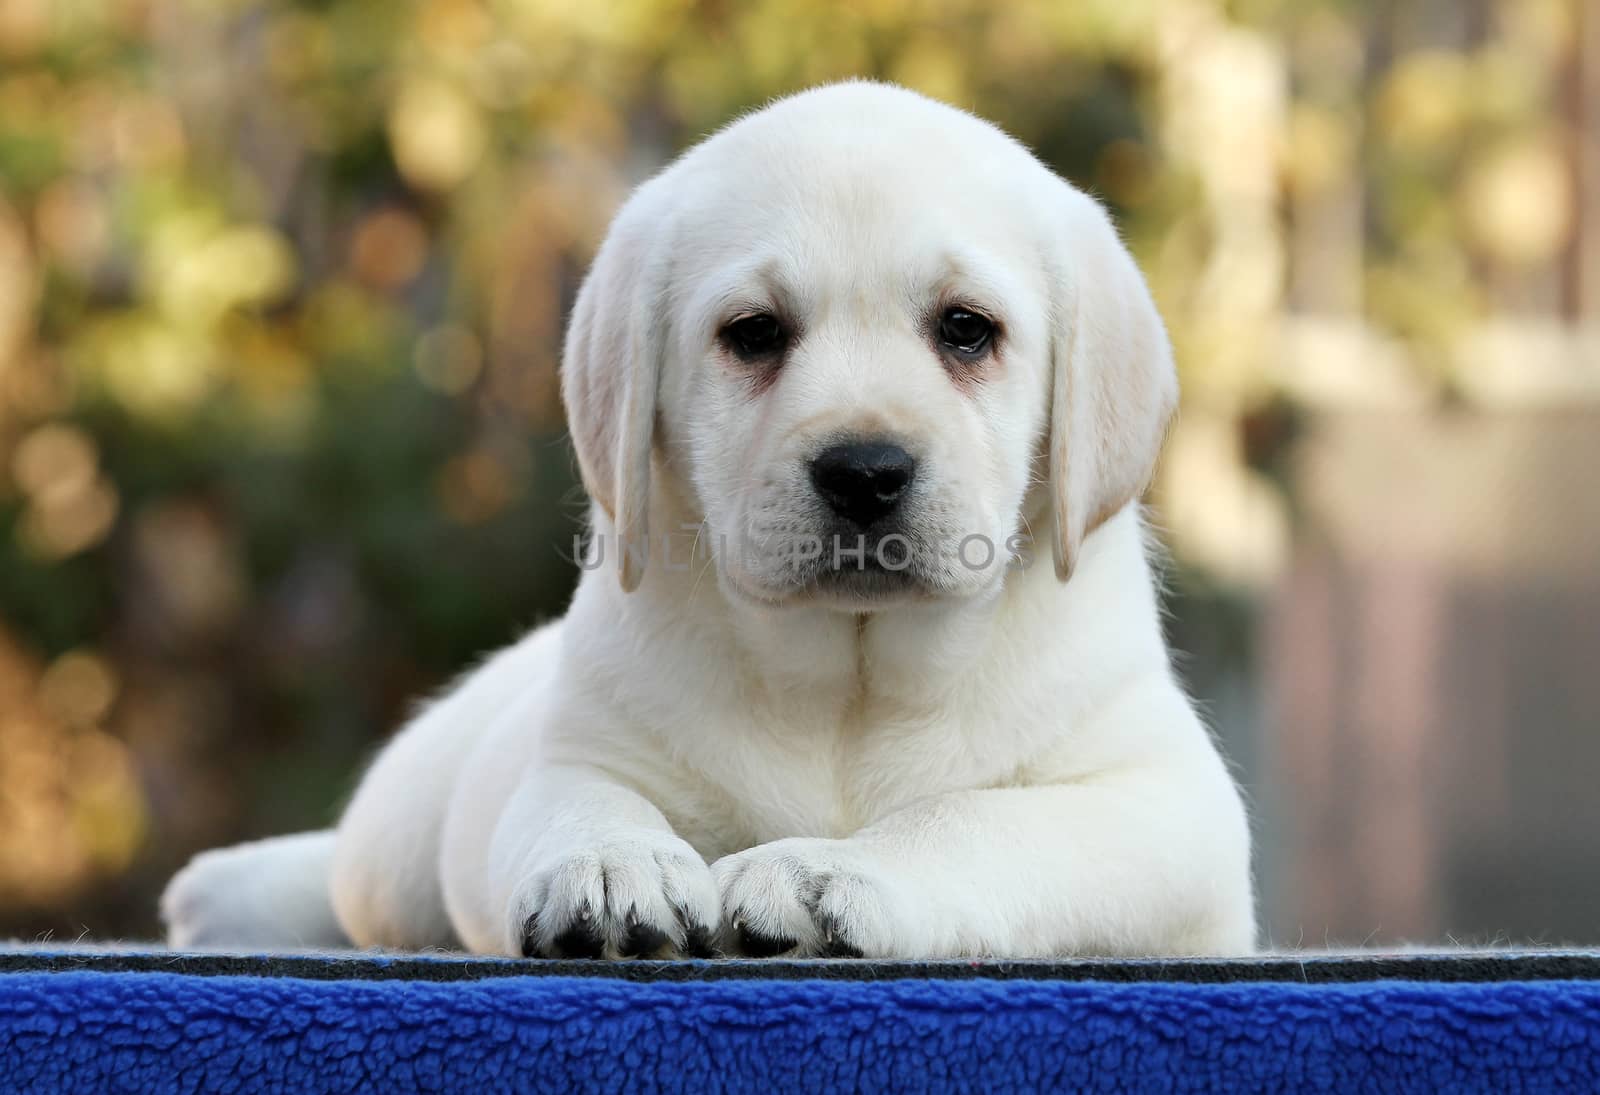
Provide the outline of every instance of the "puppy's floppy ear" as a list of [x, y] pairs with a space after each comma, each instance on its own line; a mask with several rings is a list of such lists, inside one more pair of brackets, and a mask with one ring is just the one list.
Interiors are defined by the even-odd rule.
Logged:
[[1054, 554], [1057, 576], [1064, 581], [1072, 574], [1084, 537], [1142, 493], [1152, 475], [1165, 430], [1177, 403], [1177, 380], [1169, 340], [1144, 279], [1104, 210], [1090, 197], [1063, 183], [1065, 223], [1050, 261], [1055, 268], [1055, 309], [1053, 337], [1049, 469], [1055, 531]]
[[620, 581], [626, 592], [638, 587], [647, 550], [647, 520], [654, 422], [664, 346], [666, 249], [661, 246], [664, 188], [658, 179], [641, 187], [616, 216], [579, 293], [570, 320], [563, 353], [562, 395], [584, 485], [614, 524]]

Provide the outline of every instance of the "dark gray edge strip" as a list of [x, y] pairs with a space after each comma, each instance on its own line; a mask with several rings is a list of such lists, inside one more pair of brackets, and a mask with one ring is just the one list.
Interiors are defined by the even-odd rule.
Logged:
[[37, 972], [170, 973], [191, 976], [251, 976], [329, 980], [449, 982], [532, 976], [594, 977], [653, 983], [743, 980], [783, 980], [876, 981], [912, 979], [957, 980], [979, 979], [1129, 983], [1161, 982], [1207, 984], [1253, 982], [1343, 984], [1379, 981], [1480, 982], [1563, 980], [1600, 980], [1600, 952], [1566, 951], [1528, 952], [1414, 953], [1391, 955], [1159, 960], [1084, 959], [1040, 961], [962, 961], [781, 960], [647, 961], [516, 960], [444, 956], [338, 955], [258, 955], [203, 953], [0, 950], [0, 975]]

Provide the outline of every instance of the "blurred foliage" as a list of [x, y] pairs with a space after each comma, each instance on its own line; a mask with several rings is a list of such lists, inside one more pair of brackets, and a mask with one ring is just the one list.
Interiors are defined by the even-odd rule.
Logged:
[[[610, 213], [631, 183], [714, 127], [776, 94], [851, 74], [891, 78], [1001, 121], [1061, 171], [1113, 203], [1152, 276], [1202, 398], [1256, 406], [1274, 398], [1262, 321], [1282, 305], [1281, 209], [1355, 181], [1370, 194], [1369, 318], [1408, 338], [1441, 341], [1483, 304], [1484, 269], [1546, 262], [1564, 238], [1569, 202], [1560, 125], [1528, 126], [1546, 107], [1545, 65], [1570, 36], [1564, 0], [1479, 5], [1492, 31], [1468, 47], [1406, 50], [1360, 5], [1166, 0], [864, 2], [640, 0], [578, 5], [547, 0], [0, 0], [0, 932], [150, 933], [158, 883], [197, 846], [328, 822], [355, 768], [416, 697], [566, 600], [580, 499], [563, 439], [555, 369], [564, 313]], [[1372, 71], [1374, 34], [1397, 52]]]

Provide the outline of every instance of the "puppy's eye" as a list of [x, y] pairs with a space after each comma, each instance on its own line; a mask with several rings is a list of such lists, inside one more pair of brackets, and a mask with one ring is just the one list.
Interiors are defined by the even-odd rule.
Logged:
[[739, 318], [726, 325], [720, 332], [720, 337], [726, 346], [741, 359], [748, 361], [776, 356], [785, 349], [788, 338], [787, 332], [778, 318], [769, 313], [757, 313]]
[[964, 356], [977, 356], [989, 347], [995, 331], [993, 322], [983, 315], [966, 308], [957, 306], [948, 308], [940, 315], [938, 325], [938, 338], [944, 346]]

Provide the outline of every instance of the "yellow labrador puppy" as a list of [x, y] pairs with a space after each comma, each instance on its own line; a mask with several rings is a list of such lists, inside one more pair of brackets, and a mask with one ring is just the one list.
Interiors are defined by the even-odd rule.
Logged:
[[545, 956], [731, 953], [891, 957], [1242, 953], [1253, 947], [1248, 828], [1237, 788], [1168, 664], [1139, 504], [1178, 394], [1169, 344], [1144, 282], [1102, 209], [989, 123], [899, 88], [857, 81], [798, 94], [732, 124], [640, 187], [617, 216], [577, 302], [566, 341], [564, 400], [593, 514], [585, 573], [567, 615], [496, 655], [408, 725], [368, 772], [337, 828], [203, 854], [174, 879], [162, 903], [173, 945], [431, 947]]

